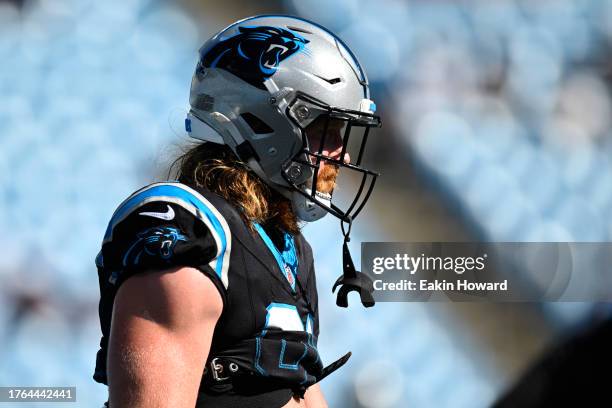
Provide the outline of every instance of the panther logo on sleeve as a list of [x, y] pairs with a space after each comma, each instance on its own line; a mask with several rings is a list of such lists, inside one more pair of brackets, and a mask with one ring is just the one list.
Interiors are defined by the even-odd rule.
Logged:
[[137, 239], [129, 248], [124, 255], [123, 262], [124, 266], [139, 264], [143, 253], [166, 260], [170, 259], [173, 255], [176, 244], [180, 241], [187, 241], [187, 237], [180, 232], [176, 228], [170, 227], [152, 227], [137, 234]]
[[305, 46], [309, 41], [300, 35], [290, 30], [284, 28], [268, 26], [261, 26], [249, 27], [241, 26], [238, 34], [218, 43], [210, 49], [202, 49], [200, 53], [202, 66], [212, 68], [221, 68], [226, 70], [261, 89], [266, 89], [263, 85], [264, 80], [273, 75], [282, 61], [297, 53], [306, 50]]

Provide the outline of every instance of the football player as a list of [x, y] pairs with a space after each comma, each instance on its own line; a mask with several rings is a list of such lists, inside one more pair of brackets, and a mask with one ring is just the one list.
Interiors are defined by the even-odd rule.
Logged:
[[[97, 261], [101, 297], [99, 311], [103, 336], [93, 379], [109, 386], [109, 407], [326, 407], [318, 382], [345, 363], [350, 353], [324, 368], [317, 349], [319, 322], [316, 282], [311, 248], [300, 232], [301, 223], [315, 221], [329, 212], [339, 218], [345, 238], [344, 274], [335, 285], [340, 287], [338, 304], [346, 307], [346, 292], [359, 289], [364, 305], [371, 306], [371, 281], [354, 269], [347, 246], [351, 222], [363, 207], [372, 190], [377, 174], [360, 166], [369, 129], [380, 125], [364, 71], [353, 54], [340, 39], [320, 25], [298, 18], [283, 16], [256, 16], [232, 24], [203, 44], [191, 85], [190, 108], [185, 121], [186, 130], [197, 142], [173, 164], [178, 181], [156, 183], [138, 190], [121, 203], [110, 220]], [[341, 208], [332, 195], [340, 169], [356, 173], [360, 178], [355, 196]], [[350, 154], [349, 139], [356, 150]]]

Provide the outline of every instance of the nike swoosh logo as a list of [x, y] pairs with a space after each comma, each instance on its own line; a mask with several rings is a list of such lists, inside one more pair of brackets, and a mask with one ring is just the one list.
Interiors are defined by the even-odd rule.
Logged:
[[169, 221], [170, 220], [174, 219], [175, 215], [173, 208], [168, 205], [167, 206], [168, 209], [167, 212], [143, 212], [139, 213], [140, 215], [153, 217], [158, 218]]

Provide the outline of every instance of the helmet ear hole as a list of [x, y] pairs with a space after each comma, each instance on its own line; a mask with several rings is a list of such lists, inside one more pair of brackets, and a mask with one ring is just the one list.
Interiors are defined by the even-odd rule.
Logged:
[[242, 118], [253, 131], [256, 134], [267, 134], [272, 133], [275, 131], [262, 120], [256, 116], [251, 113], [247, 112], [240, 115]]

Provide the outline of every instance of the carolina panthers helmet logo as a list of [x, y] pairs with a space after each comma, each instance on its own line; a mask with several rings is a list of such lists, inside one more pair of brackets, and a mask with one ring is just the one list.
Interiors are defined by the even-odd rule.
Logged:
[[137, 239], [126, 252], [123, 261], [123, 266], [135, 265], [139, 264], [143, 253], [147, 255], [167, 260], [173, 256], [174, 248], [179, 241], [187, 241], [187, 237], [180, 233], [176, 228], [166, 227], [153, 227], [139, 233]]
[[305, 50], [305, 46], [309, 41], [293, 31], [284, 28], [269, 26], [240, 26], [239, 34], [200, 50], [200, 62], [203, 67], [224, 69], [253, 85], [264, 90], [264, 81], [276, 72], [280, 63], [295, 54]]

